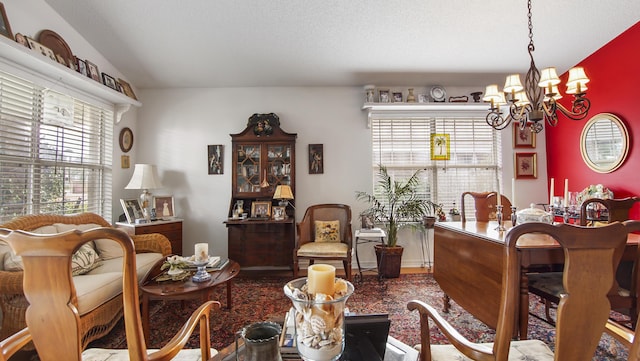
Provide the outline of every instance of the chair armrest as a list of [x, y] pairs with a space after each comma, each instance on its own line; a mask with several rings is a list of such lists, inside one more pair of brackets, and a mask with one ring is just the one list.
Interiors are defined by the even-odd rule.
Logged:
[[349, 249], [351, 250], [352, 248], [353, 238], [353, 234], [351, 224], [348, 224], [347, 227], [346, 237], [343, 242], [347, 244]]
[[147, 253], [151, 252], [160, 253], [164, 256], [170, 255], [172, 253], [170, 240], [165, 236], [159, 233], [149, 233], [151, 234], [132, 235], [131, 237], [134, 242], [135, 246], [136, 252], [141, 253]]
[[202, 360], [207, 360], [211, 358], [210, 316], [211, 309], [219, 310], [221, 304], [216, 301], [207, 301], [194, 311], [192, 315], [174, 337], [158, 351], [149, 354], [149, 361], [167, 361], [173, 359], [177, 354], [186, 344], [198, 324], [200, 327], [199, 337], [200, 343], [200, 348], [202, 352]]
[[307, 243], [312, 242], [311, 235], [309, 231], [309, 227], [306, 226], [301, 222], [296, 224], [297, 232], [296, 231], [295, 246], [295, 250], [299, 249], [302, 245]]
[[0, 271], [0, 294], [23, 294], [23, 271]]
[[411, 311], [416, 310], [420, 313], [421, 347], [420, 360], [426, 360], [426, 353], [430, 354], [430, 342], [429, 319], [430, 317], [453, 346], [468, 357], [472, 359], [478, 359], [478, 355], [492, 355], [493, 353], [491, 348], [484, 345], [478, 344], [471, 342], [465, 338], [447, 321], [439, 314], [435, 308], [421, 301], [416, 300], [408, 301], [407, 308]]
[[20, 331], [8, 337], [0, 342], [0, 360], [7, 360], [14, 354], [21, 349], [28, 343], [32, 340], [32, 338], [28, 328], [25, 328]]
[[635, 335], [634, 331], [612, 320], [608, 320], [605, 326], [605, 332], [621, 343], [626, 347], [631, 348]]

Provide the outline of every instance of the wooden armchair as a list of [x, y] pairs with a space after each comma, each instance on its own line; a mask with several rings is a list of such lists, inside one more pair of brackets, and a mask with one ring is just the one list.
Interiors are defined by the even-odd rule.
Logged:
[[[1, 360], [5, 360], [32, 339], [41, 361], [56, 361], [62, 357], [66, 360], [81, 360], [83, 355], [91, 355], [91, 360], [106, 360], [125, 359], [137, 361], [150, 360], [168, 360], [185, 353], [200, 355], [202, 360], [208, 360], [211, 356], [209, 318], [210, 311], [221, 306], [218, 302], [209, 301], [200, 306], [193, 314], [178, 333], [161, 349], [148, 353], [146, 346], [141, 323], [133, 240], [126, 233], [113, 228], [99, 228], [87, 231], [70, 231], [58, 234], [41, 235], [20, 231], [0, 229], [0, 241], [6, 241], [23, 260], [24, 268], [24, 293], [29, 303], [26, 313], [27, 328], [12, 335], [0, 343]], [[98, 239], [112, 239], [119, 243], [124, 251], [123, 274], [123, 296], [125, 327], [128, 350], [114, 350], [90, 349], [83, 351], [80, 317], [73, 301], [76, 296], [71, 270], [72, 255], [82, 244]], [[199, 325], [201, 349], [181, 350], [198, 324]]]
[[350, 206], [342, 204], [319, 204], [310, 206], [306, 211], [302, 221], [297, 224], [297, 237], [293, 253], [294, 267], [294, 277], [298, 276], [300, 259], [308, 259], [311, 265], [316, 260], [342, 260], [345, 271], [346, 277], [350, 281], [352, 276], [351, 265], [352, 242], [351, 213]]
[[[501, 361], [521, 359], [550, 360], [591, 360], [604, 330], [610, 313], [610, 306], [607, 296], [614, 282], [614, 273], [627, 241], [627, 233], [640, 230], [640, 221], [630, 221], [597, 228], [588, 228], [565, 224], [554, 225], [539, 223], [528, 223], [516, 226], [505, 235], [502, 282], [502, 293], [498, 307], [500, 311], [494, 342], [490, 344], [477, 344], [465, 339], [431, 306], [421, 301], [414, 300], [408, 303], [409, 310], [418, 310], [420, 314], [421, 340], [420, 360], [460, 360], [463, 355], [474, 360], [492, 360]], [[519, 296], [520, 266], [516, 244], [519, 238], [528, 233], [542, 233], [551, 236], [563, 247], [566, 261], [564, 268], [564, 288], [569, 291], [562, 296], [558, 309], [556, 328], [555, 351], [551, 351], [541, 340], [511, 341], [516, 325], [516, 317]], [[451, 343], [450, 345], [430, 345], [429, 319], [434, 322]]]
[[617, 340], [625, 346], [630, 348], [628, 357], [627, 361], [640, 361], [640, 334], [638, 334], [640, 330], [636, 329], [636, 331], [618, 323], [614, 321], [609, 320], [606, 325], [606, 329], [607, 333], [613, 336]]
[[[492, 221], [496, 221], [497, 192], [472, 192], [468, 191], [463, 193], [461, 197], [460, 209], [461, 213], [461, 221], [466, 223], [465, 204], [465, 199], [468, 194], [473, 198], [475, 207], [475, 215], [476, 221], [483, 222]], [[511, 203], [507, 197], [501, 194], [501, 203], [503, 206], [503, 220], [510, 220], [511, 214]]]
[[[640, 258], [636, 257], [635, 259], [621, 261], [616, 272], [616, 284], [609, 294], [609, 299], [611, 303], [611, 308], [628, 316], [628, 323], [635, 328], [639, 312], [637, 294], [640, 289], [640, 280], [638, 276], [638, 262]], [[549, 312], [553, 305], [557, 305], [564, 290], [562, 283], [563, 272], [546, 272], [542, 273], [533, 273], [529, 275], [529, 291], [538, 296], [545, 302], [545, 312], [547, 321], [553, 325], [554, 321]], [[580, 224], [586, 227], [590, 223], [586, 214], [588, 204], [600, 204], [607, 208], [608, 212], [607, 222], [624, 221], [629, 220], [629, 210], [640, 199], [635, 197], [620, 199], [604, 199], [592, 198], [582, 202], [580, 216]]]

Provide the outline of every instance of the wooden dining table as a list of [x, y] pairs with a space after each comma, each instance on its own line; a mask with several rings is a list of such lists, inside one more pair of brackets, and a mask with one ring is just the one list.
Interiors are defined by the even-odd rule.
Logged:
[[[445, 294], [444, 307], [446, 313], [450, 298], [472, 315], [490, 327], [496, 329], [499, 313], [499, 306], [502, 288], [503, 265], [505, 258], [505, 237], [511, 227], [511, 222], [505, 222], [505, 231], [497, 231], [498, 222], [468, 222], [436, 222], [434, 236], [434, 264], [433, 269], [434, 277]], [[521, 265], [520, 282], [520, 302], [515, 308], [517, 314], [516, 337], [527, 339], [529, 307], [528, 274], [533, 267], [543, 265], [564, 264], [563, 248], [549, 235], [531, 233], [521, 236], [517, 243], [517, 248]], [[640, 236], [636, 234], [629, 234], [623, 260], [635, 259]]]

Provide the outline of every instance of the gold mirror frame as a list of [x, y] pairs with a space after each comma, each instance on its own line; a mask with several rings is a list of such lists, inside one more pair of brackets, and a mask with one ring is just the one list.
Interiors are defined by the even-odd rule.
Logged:
[[627, 157], [629, 149], [629, 136], [628, 131], [625, 125], [617, 116], [609, 113], [599, 113], [591, 118], [585, 125], [582, 131], [580, 142], [581, 152], [582, 158], [589, 168], [599, 173], [610, 173], [617, 169], [623, 164]]

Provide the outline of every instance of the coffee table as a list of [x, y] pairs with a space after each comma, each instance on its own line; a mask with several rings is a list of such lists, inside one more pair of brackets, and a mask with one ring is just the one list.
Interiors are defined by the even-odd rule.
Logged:
[[231, 309], [232, 305], [231, 293], [232, 279], [237, 276], [240, 270], [240, 265], [232, 259], [222, 270], [209, 272], [212, 276], [210, 280], [203, 282], [195, 282], [191, 281], [191, 276], [181, 281], [166, 281], [158, 282], [154, 280], [159, 274], [164, 273], [160, 269], [165, 260], [163, 259], [157, 263], [139, 288], [142, 298], [142, 308], [141, 312], [142, 324], [146, 342], [149, 344], [149, 300], [180, 300], [201, 299], [203, 303], [210, 298], [210, 294], [214, 287], [221, 284], [226, 283], [227, 302], [227, 308]]

